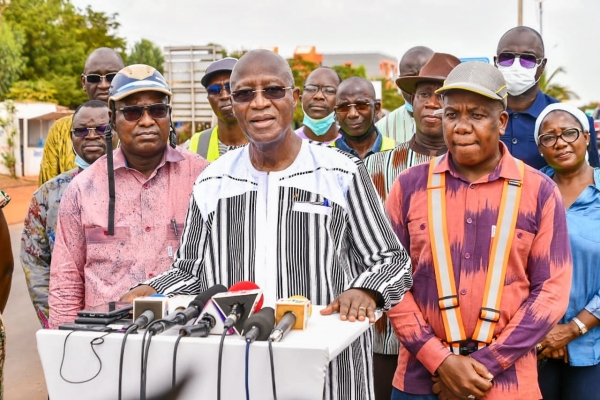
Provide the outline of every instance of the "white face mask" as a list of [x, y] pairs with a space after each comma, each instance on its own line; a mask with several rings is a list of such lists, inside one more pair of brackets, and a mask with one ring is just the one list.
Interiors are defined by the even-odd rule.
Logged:
[[534, 78], [538, 67], [529, 69], [521, 66], [520, 63], [516, 60], [510, 67], [504, 67], [498, 64], [498, 69], [503, 75], [507, 85], [507, 90], [510, 95], [517, 96], [523, 93], [535, 85], [539, 79], [537, 80]]

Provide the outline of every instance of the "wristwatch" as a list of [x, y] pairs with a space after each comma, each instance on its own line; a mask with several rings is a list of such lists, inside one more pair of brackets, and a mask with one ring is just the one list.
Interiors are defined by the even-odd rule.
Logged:
[[578, 318], [575, 317], [571, 320], [578, 326], [580, 334], [581, 335], [587, 334], [588, 330], [585, 324], [578, 319]]

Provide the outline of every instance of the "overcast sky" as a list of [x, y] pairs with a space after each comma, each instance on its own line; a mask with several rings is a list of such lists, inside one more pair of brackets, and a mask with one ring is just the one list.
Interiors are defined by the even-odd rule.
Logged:
[[[439, 52], [451, 53], [458, 57], [494, 56], [498, 41], [504, 32], [518, 24], [518, 0], [300, 0], [212, 0], [71, 0], [76, 7], [83, 8], [89, 4], [94, 10], [117, 14], [121, 26], [118, 34], [126, 38], [130, 45], [144, 37], [162, 47], [172, 45], [202, 45], [213, 42], [223, 45], [228, 51], [278, 46], [281, 56], [290, 57], [296, 46], [313, 45], [322, 53], [361, 52], [380, 52], [399, 57], [409, 48], [416, 45], [426, 45]], [[595, 39], [600, 33], [596, 28], [600, 23], [600, 0], [543, 0], [543, 35], [546, 47], [547, 70], [552, 71], [560, 65], [568, 71], [555, 80], [567, 86], [581, 97], [577, 104], [600, 100], [600, 53]], [[540, 30], [539, 0], [523, 0], [523, 24]]]

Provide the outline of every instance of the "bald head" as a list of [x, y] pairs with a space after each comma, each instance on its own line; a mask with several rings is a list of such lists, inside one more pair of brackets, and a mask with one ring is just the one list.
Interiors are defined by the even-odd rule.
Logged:
[[527, 52], [535, 54], [539, 58], [545, 58], [545, 52], [543, 40], [539, 32], [529, 27], [523, 26], [519, 26], [509, 30], [503, 35], [499, 41], [497, 49], [497, 55], [520, 44], [521, 50], [525, 49], [526, 51], [520, 51], [524, 53]]
[[433, 54], [433, 50], [427, 47], [423, 46], [415, 46], [407, 51], [402, 57], [399, 64], [399, 76], [414, 76], [418, 75], [420, 70], [423, 66], [429, 60]]
[[364, 78], [360, 77], [350, 77], [340, 83], [338, 90], [338, 98], [348, 93], [354, 93], [358, 92], [362, 93], [366, 96], [368, 96], [371, 100], [375, 101], [376, 95], [374, 87], [372, 83], [368, 80]]
[[285, 82], [286, 86], [294, 86], [294, 78], [290, 67], [286, 60], [279, 55], [271, 51], [262, 49], [257, 49], [244, 54], [236, 64], [232, 72], [230, 80], [232, 88], [235, 88], [238, 82], [253, 74], [260, 75], [273, 75], [277, 76]]
[[125, 67], [121, 55], [111, 48], [102, 47], [93, 51], [87, 58], [81, 80], [82, 85], [90, 100], [99, 100], [107, 102], [110, 82], [116, 73]]
[[96, 64], [99, 62], [110, 63], [114, 64], [117, 72], [121, 69], [125, 67], [124, 62], [120, 54], [113, 49], [105, 47], [101, 47], [97, 49], [90, 53], [86, 60], [84, 69], [84, 73], [89, 73], [88, 70], [90, 69], [94, 69]]

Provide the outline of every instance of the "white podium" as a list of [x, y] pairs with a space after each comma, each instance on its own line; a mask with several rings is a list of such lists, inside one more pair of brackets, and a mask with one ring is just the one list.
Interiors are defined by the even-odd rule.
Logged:
[[[93, 346], [102, 364], [99, 375], [89, 382], [77, 384], [65, 381], [78, 382], [92, 378], [100, 368], [100, 363], [92, 351], [90, 341], [106, 333], [76, 331], [70, 335], [65, 345], [65, 338], [72, 331], [60, 330], [39, 330], [37, 334], [37, 343], [49, 394], [51, 400], [117, 400], [119, 359], [123, 333], [111, 333], [104, 337], [102, 344]], [[339, 314], [320, 316], [321, 306], [313, 306], [313, 312], [306, 331], [291, 331], [278, 343], [273, 343], [273, 349], [278, 399], [322, 400], [327, 364], [369, 328], [368, 321], [354, 322], [340, 321]], [[179, 399], [217, 399], [217, 362], [220, 337], [212, 335], [206, 338], [183, 338], [179, 344], [177, 356], [177, 379], [189, 374], [193, 377], [185, 387]], [[147, 396], [157, 395], [171, 386], [173, 350], [179, 330], [173, 329], [152, 338], [149, 352], [147, 376]], [[221, 396], [223, 400], [237, 400], [245, 398], [245, 341], [237, 335], [227, 337], [224, 344], [222, 365]], [[269, 353], [267, 342], [255, 342], [250, 347], [249, 376], [250, 398], [258, 400], [272, 399]], [[122, 395], [124, 400], [139, 399], [140, 388], [141, 350], [142, 334], [128, 335], [124, 358]], [[61, 378], [60, 370], [64, 347], [65, 351]]]

